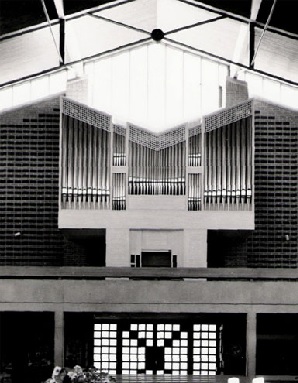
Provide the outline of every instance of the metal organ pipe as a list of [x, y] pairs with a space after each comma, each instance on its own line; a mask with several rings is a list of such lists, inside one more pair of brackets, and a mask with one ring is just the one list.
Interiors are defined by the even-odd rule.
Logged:
[[62, 207], [67, 208], [84, 208], [88, 207], [107, 208], [109, 203], [109, 132], [92, 126], [68, 116], [63, 115], [62, 138]]
[[185, 173], [186, 169], [185, 162], [185, 141], [160, 150], [156, 150], [130, 141], [129, 148], [129, 193], [137, 195], [146, 195], [151, 194], [156, 195], [160, 194], [167, 195], [165, 194], [181, 195], [185, 194]]
[[251, 118], [246, 118], [222, 127], [206, 132], [205, 137], [206, 172], [205, 177], [205, 207], [208, 209], [239, 209], [248, 208], [251, 202], [252, 155], [251, 154], [252, 149], [251, 142]]

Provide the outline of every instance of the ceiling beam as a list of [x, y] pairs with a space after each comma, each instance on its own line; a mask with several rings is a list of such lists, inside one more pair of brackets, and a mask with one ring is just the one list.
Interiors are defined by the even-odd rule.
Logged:
[[257, 16], [259, 11], [262, 0], [250, 0], [252, 1], [251, 5], [250, 18], [251, 20], [255, 21], [257, 20]]

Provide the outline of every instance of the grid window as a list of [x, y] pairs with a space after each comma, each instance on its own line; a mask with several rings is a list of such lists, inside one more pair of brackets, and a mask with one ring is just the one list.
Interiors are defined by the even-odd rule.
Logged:
[[96, 323], [94, 326], [94, 366], [102, 371], [106, 371], [112, 374], [116, 374], [117, 349], [116, 345], [117, 329], [117, 324], [102, 324]]
[[213, 324], [194, 324], [193, 327], [193, 356], [194, 354], [193, 373], [195, 375], [216, 375], [217, 365], [217, 357], [216, 359], [217, 351], [217, 326]]

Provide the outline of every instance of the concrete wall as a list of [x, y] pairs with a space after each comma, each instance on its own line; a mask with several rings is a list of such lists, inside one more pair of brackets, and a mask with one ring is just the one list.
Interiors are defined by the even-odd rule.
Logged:
[[63, 279], [59, 280], [3, 279], [0, 283], [0, 311], [8, 310], [17, 311], [70, 311], [77, 312], [81, 311], [132, 312], [247, 312], [298, 312], [298, 286], [296, 282], [284, 282], [204, 281], [200, 280], [182, 281], [146, 281], [124, 280], [77, 280]]
[[129, 241], [129, 232], [127, 228], [118, 228], [114, 229], [110, 228], [106, 230], [106, 266], [113, 266], [117, 267], [126, 266], [130, 266]]
[[175, 209], [171, 210], [166, 209], [161, 212], [160, 210], [149, 210], [119, 211], [95, 210], [65, 210], [59, 210], [59, 228], [115, 228], [139, 229], [137, 228], [150, 229], [167, 229], [176, 230], [197, 228], [198, 229], [227, 229], [250, 230], [254, 229], [254, 211], [188, 211], [186, 210], [177, 212]]

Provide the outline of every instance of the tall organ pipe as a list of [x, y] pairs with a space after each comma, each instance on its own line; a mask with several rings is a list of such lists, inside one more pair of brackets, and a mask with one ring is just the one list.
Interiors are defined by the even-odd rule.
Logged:
[[156, 150], [130, 141], [129, 160], [129, 193], [138, 195], [159, 194], [166, 194], [181, 195], [185, 194], [185, 173], [186, 169], [185, 154], [185, 142], [179, 143], [160, 150]]
[[91, 202], [93, 202], [92, 206], [99, 208], [103, 208], [108, 206], [109, 198], [109, 133], [104, 130], [92, 126], [68, 116], [63, 116], [62, 137], [62, 175], [63, 207], [91, 207]]
[[251, 119], [247, 118], [239, 121], [205, 133], [205, 194], [205, 202], [206, 208], [214, 209], [218, 208], [233, 209], [240, 209], [243, 204], [249, 205], [251, 201], [251, 182], [252, 172]]

